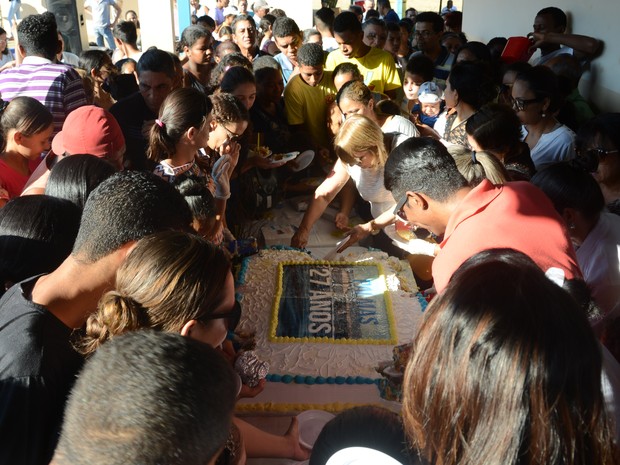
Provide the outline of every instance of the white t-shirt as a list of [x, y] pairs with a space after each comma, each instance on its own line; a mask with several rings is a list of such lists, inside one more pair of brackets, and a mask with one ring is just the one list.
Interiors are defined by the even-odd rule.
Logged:
[[403, 134], [409, 137], [419, 137], [419, 132], [413, 123], [407, 119], [399, 115], [395, 115], [390, 118], [382, 127], [382, 131], [385, 133], [398, 133]]
[[339, 48], [339, 45], [334, 37], [323, 37], [322, 40], [323, 46], [323, 50], [326, 52], [330, 52]]
[[565, 54], [573, 55], [574, 53], [573, 49], [569, 47], [560, 47], [560, 48], [544, 56], [541, 55], [540, 50], [537, 50], [532, 56], [528, 62], [533, 66], [543, 65], [553, 58], [560, 55]]
[[[574, 158], [575, 154], [575, 134], [571, 129], [564, 125], [559, 124], [557, 128], [550, 132], [542, 135], [535, 147], [531, 149], [530, 154], [535, 167], [539, 171], [547, 166]], [[526, 127], [522, 125], [522, 139], [524, 142], [528, 134]]]
[[[384, 185], [384, 166], [363, 169], [358, 165], [351, 166], [344, 163], [348, 173], [355, 183], [356, 187], [362, 198], [371, 203], [371, 213], [374, 219], [386, 211], [394, 208], [396, 204], [391, 192], [386, 189]], [[410, 137], [403, 134], [395, 134], [391, 146], [390, 151]]]

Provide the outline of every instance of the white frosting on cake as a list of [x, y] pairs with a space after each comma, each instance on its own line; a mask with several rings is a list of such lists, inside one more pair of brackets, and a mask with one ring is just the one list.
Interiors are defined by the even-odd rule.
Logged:
[[[386, 345], [313, 343], [309, 342], [289, 343], [270, 342], [268, 336], [274, 296], [278, 263], [289, 261], [313, 261], [312, 257], [305, 253], [291, 250], [263, 250], [257, 255], [251, 258], [246, 270], [245, 283], [237, 290], [243, 295], [242, 304], [243, 309], [240, 327], [249, 332], [256, 332], [256, 352], [259, 358], [268, 362], [270, 366], [270, 372], [274, 374], [332, 377], [341, 376], [359, 376], [371, 378], [381, 378], [375, 369], [379, 362], [392, 359], [392, 345]], [[396, 323], [398, 344], [411, 341], [423, 317], [422, 308], [415, 294], [417, 288], [408, 263], [397, 259], [382, 252], [373, 251], [360, 254], [343, 254], [340, 261], [355, 262], [373, 261], [382, 263], [392, 300], [392, 308]]]

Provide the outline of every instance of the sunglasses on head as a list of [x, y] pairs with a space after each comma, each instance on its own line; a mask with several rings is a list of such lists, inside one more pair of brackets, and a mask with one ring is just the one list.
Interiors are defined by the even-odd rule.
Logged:
[[232, 309], [228, 312], [206, 315], [202, 316], [197, 320], [205, 322], [212, 320], [219, 319], [226, 319], [227, 329], [230, 331], [234, 331], [239, 323], [241, 315], [241, 307], [238, 301], [236, 301]]

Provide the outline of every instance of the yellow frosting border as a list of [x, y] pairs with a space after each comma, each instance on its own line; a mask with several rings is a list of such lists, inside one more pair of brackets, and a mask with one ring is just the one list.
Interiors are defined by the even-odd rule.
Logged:
[[[359, 345], [394, 345], [398, 343], [394, 316], [391, 297], [382, 263], [373, 261], [361, 263], [344, 261], [340, 262], [334, 262], [319, 260], [317, 261], [285, 261], [278, 263], [278, 270], [276, 276], [276, 284], [275, 293], [272, 305], [271, 315], [268, 338], [270, 342], [283, 343], [306, 343], [310, 342], [336, 344]], [[283, 289], [283, 267], [293, 265], [317, 265], [340, 266], [376, 266], [378, 271], [379, 277], [382, 278], [385, 285], [384, 297], [389, 328], [391, 339], [351, 339], [345, 338], [336, 340], [326, 337], [306, 337], [300, 338], [276, 336], [279, 313], [279, 304]]]
[[266, 402], [268, 403], [238, 404], [235, 407], [235, 413], [249, 413], [272, 412], [282, 413], [299, 412], [310, 410], [321, 410], [333, 413], [338, 413], [353, 408], [361, 406], [376, 406], [381, 408], [382, 404], [378, 402], [352, 403], [342, 402], [336, 402], [323, 404], [319, 403], [280, 403]]

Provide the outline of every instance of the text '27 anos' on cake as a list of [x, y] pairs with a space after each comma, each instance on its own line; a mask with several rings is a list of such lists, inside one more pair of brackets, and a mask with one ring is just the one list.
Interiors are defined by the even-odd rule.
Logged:
[[270, 368], [265, 389], [257, 397], [239, 400], [236, 408], [241, 412], [274, 412], [285, 413], [316, 409], [336, 412], [359, 405], [375, 404], [398, 410], [398, 403], [384, 399], [385, 379], [376, 368], [393, 359], [395, 347], [412, 341], [421, 323], [426, 302], [419, 293], [408, 263], [379, 251], [345, 252], [338, 261], [327, 262], [314, 260], [308, 253], [290, 248], [262, 249], [258, 254], [244, 260], [237, 274], [237, 293], [243, 307], [240, 327], [244, 332], [254, 333], [257, 357], [269, 363]]

